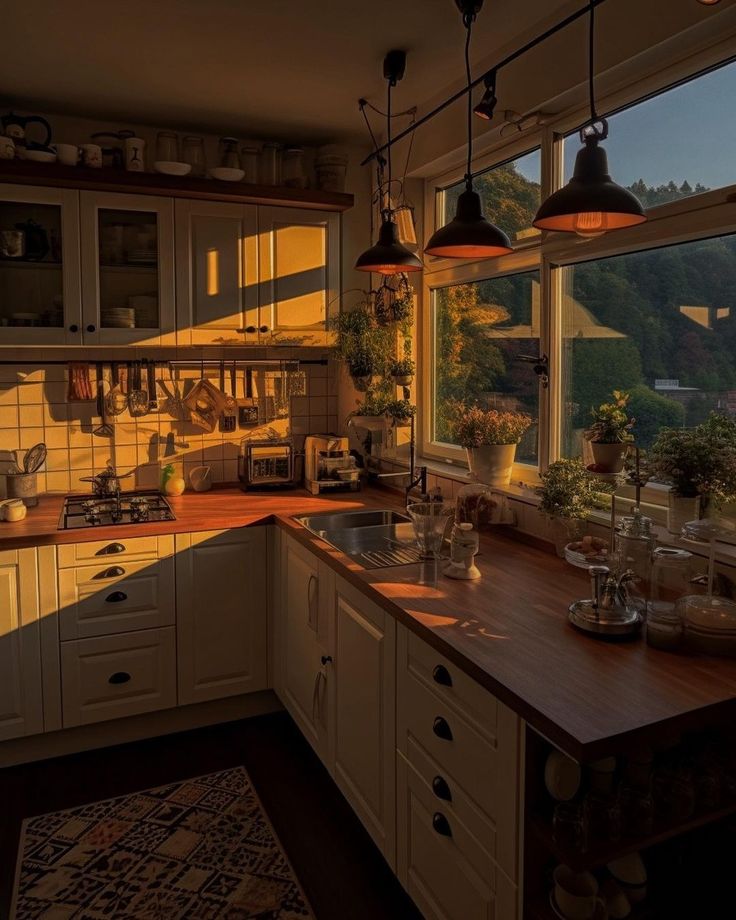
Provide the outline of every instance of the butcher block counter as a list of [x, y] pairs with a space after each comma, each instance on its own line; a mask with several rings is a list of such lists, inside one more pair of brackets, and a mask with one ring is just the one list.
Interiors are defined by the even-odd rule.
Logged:
[[294, 522], [293, 515], [363, 508], [401, 507], [397, 494], [376, 489], [330, 497], [314, 497], [301, 490], [270, 493], [247, 493], [228, 487], [169, 499], [177, 521], [65, 531], [57, 530], [63, 498], [46, 495], [21, 523], [0, 523], [0, 550], [54, 544], [243, 527], [274, 522], [513, 709], [535, 729], [579, 760], [593, 759], [645, 738], [650, 742], [653, 733], [685, 730], [736, 713], [736, 661], [669, 653], [650, 648], [643, 639], [624, 643], [607, 643], [579, 634], [567, 622], [567, 605], [588, 593], [588, 577], [545, 550], [500, 527], [482, 535], [478, 564], [483, 577], [475, 582], [457, 581], [441, 576], [437, 588], [418, 585], [418, 564], [366, 570]]

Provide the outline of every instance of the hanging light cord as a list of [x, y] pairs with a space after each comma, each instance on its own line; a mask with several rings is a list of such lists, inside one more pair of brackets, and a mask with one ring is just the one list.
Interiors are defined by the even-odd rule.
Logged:
[[591, 124], [599, 121], [595, 103], [594, 86], [595, 61], [594, 56], [595, 20], [595, 3], [590, 2], [589, 29], [589, 94], [591, 117]]
[[387, 188], [387, 204], [386, 213], [389, 220], [391, 219], [391, 203], [390, 194], [392, 179], [392, 164], [391, 141], [391, 92], [394, 81], [389, 77], [387, 88], [387, 141], [388, 145], [387, 158], [387, 173], [388, 177]]
[[473, 17], [467, 14], [464, 18], [464, 22], [467, 32], [466, 37], [464, 57], [465, 57], [466, 79], [468, 88], [467, 95], [467, 132], [468, 136], [467, 153], [467, 167], [465, 177], [466, 190], [470, 190], [472, 186], [472, 130], [473, 110], [471, 86], [472, 80], [469, 54]]

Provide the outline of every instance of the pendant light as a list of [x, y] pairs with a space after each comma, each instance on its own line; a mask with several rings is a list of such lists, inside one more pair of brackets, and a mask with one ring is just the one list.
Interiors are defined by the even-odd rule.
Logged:
[[594, 91], [594, 58], [595, 0], [591, 0], [589, 18], [589, 77], [590, 121], [580, 130], [580, 139], [584, 146], [577, 154], [573, 175], [569, 182], [542, 203], [533, 222], [534, 227], [543, 230], [573, 232], [586, 237], [599, 236], [609, 231], [637, 225], [647, 220], [642, 204], [630, 191], [615, 183], [609, 174], [606, 151], [598, 144], [609, 136], [607, 119], [598, 116], [595, 106]]
[[391, 51], [384, 60], [384, 74], [388, 80], [387, 101], [387, 186], [389, 193], [386, 197], [386, 207], [382, 208], [381, 214], [382, 220], [377, 243], [361, 254], [356, 261], [355, 268], [362, 271], [379, 273], [389, 275], [405, 272], [415, 272], [424, 269], [420, 259], [400, 242], [398, 228], [393, 218], [393, 211], [391, 207], [390, 192], [392, 180], [391, 151], [391, 90], [403, 75], [405, 63], [405, 52]]
[[473, 179], [471, 171], [472, 157], [472, 121], [473, 109], [471, 91], [471, 78], [469, 53], [472, 24], [482, 5], [482, 0], [455, 0], [463, 15], [463, 23], [466, 29], [465, 57], [467, 88], [467, 168], [465, 176], [465, 191], [459, 196], [454, 219], [432, 235], [424, 251], [431, 255], [450, 258], [492, 258], [512, 252], [509, 240], [505, 233], [484, 217], [480, 196], [473, 188]]

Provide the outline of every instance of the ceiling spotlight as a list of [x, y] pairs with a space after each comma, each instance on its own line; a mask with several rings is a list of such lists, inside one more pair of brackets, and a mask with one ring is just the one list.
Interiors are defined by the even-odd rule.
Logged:
[[497, 102], [496, 93], [496, 71], [494, 70], [487, 74], [484, 79], [485, 89], [483, 96], [479, 103], [474, 107], [473, 111], [475, 115], [488, 121], [492, 120]]

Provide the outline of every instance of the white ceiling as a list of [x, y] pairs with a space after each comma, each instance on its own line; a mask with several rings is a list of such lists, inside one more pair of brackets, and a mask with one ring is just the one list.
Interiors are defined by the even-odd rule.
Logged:
[[[126, 0], [37, 0], [4, 4], [2, 52], [0, 56], [0, 103], [38, 111], [85, 115], [124, 122], [304, 141], [366, 139], [356, 100], [363, 95], [383, 108], [385, 92], [380, 66], [385, 52], [394, 46], [409, 51], [406, 79], [395, 92], [395, 109], [423, 102], [462, 77], [463, 27], [453, 0]], [[513, 47], [581, 3], [563, 0], [486, 0], [474, 32], [474, 61], [489, 61], [499, 50]]]

